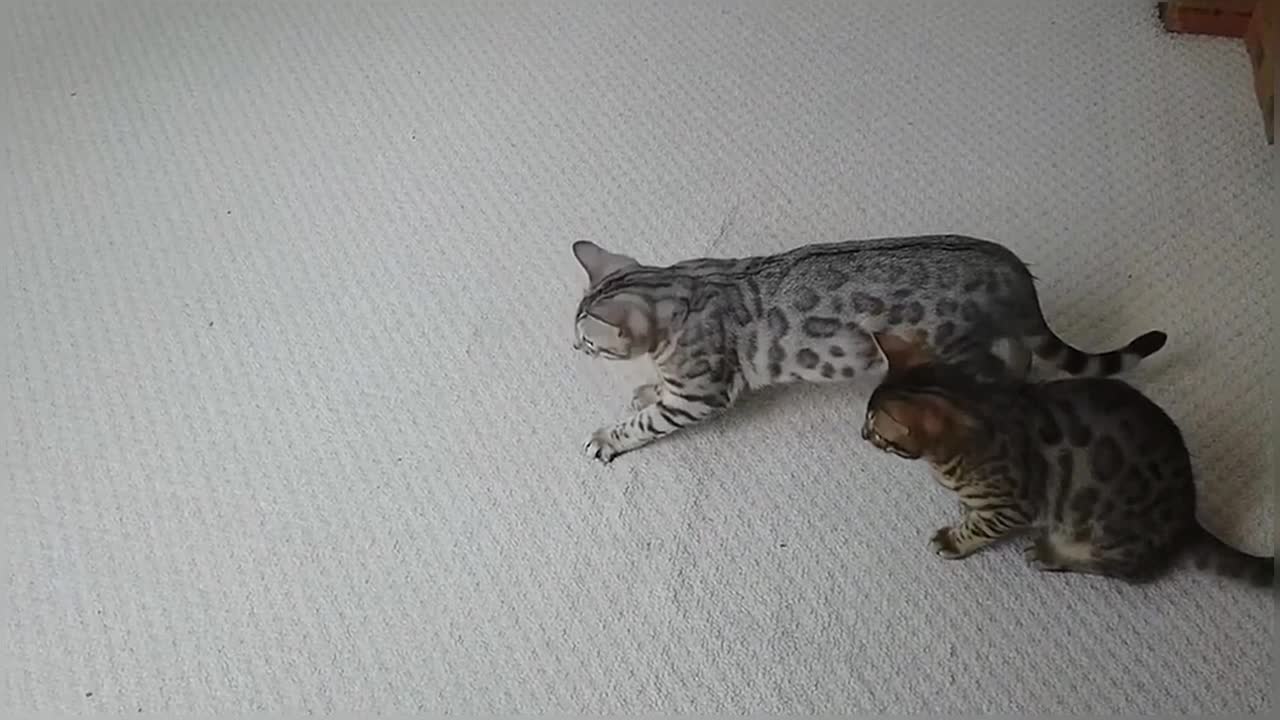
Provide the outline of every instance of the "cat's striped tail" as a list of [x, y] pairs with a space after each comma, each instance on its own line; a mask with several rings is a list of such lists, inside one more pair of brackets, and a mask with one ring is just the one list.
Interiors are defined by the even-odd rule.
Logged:
[[1136, 338], [1123, 348], [1098, 354], [1088, 353], [1068, 344], [1051, 331], [1047, 331], [1043, 334], [1029, 339], [1032, 350], [1041, 359], [1051, 363], [1061, 370], [1072, 375], [1097, 377], [1108, 376], [1127, 371], [1136, 366], [1140, 361], [1161, 349], [1167, 341], [1167, 334], [1161, 331], [1150, 331]]
[[1190, 533], [1187, 554], [1197, 568], [1209, 569], [1217, 574], [1234, 578], [1242, 578], [1256, 586], [1273, 587], [1275, 583], [1275, 565], [1273, 557], [1260, 557], [1245, 553], [1225, 543], [1197, 524]]

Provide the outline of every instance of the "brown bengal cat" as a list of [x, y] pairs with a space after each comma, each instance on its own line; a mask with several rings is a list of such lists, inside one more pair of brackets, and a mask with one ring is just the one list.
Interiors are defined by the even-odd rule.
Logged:
[[925, 459], [936, 472], [939, 483], [959, 494], [962, 516], [959, 522], [936, 531], [930, 544], [943, 558], [963, 558], [1015, 532], [1029, 532], [1034, 540], [1024, 549], [1028, 563], [1039, 570], [1089, 573], [1138, 582], [1154, 579], [1182, 557], [1194, 558], [1198, 566], [1267, 586], [1274, 585], [1274, 558], [1252, 556], [1232, 548], [1206, 531], [1196, 519], [1196, 494], [1190, 458], [1178, 426], [1159, 406], [1124, 381], [1105, 378], [1077, 378], [1038, 383], [1007, 379], [979, 379], [952, 366], [932, 362], [919, 347], [891, 334], [874, 336], [889, 362], [888, 378], [871, 395], [861, 436], [881, 449], [907, 459]]

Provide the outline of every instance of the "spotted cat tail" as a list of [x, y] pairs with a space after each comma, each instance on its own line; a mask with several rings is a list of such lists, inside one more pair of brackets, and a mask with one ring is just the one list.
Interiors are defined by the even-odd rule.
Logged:
[[1188, 555], [1196, 567], [1202, 569], [1209, 569], [1217, 574], [1234, 578], [1243, 578], [1255, 586], [1274, 587], [1275, 571], [1274, 558], [1254, 556], [1231, 547], [1198, 525], [1192, 531], [1189, 537]]
[[1050, 331], [1029, 340], [1037, 357], [1054, 365], [1064, 372], [1077, 376], [1103, 377], [1113, 375], [1130, 370], [1142, 360], [1160, 350], [1167, 342], [1167, 334], [1161, 331], [1150, 331], [1138, 337], [1121, 349], [1097, 354], [1088, 353], [1070, 345]]

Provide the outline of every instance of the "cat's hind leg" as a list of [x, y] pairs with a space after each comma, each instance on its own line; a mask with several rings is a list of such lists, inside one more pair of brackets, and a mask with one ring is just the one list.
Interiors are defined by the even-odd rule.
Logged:
[[1068, 572], [1117, 578], [1134, 583], [1147, 582], [1157, 576], [1164, 566], [1145, 544], [1138, 542], [1121, 544], [1103, 549], [1087, 539], [1081, 540], [1059, 532], [1042, 534], [1024, 549], [1024, 554], [1028, 565], [1037, 570], [1045, 572]]
[[1070, 563], [1058, 555], [1046, 534], [1038, 536], [1024, 548], [1024, 556], [1028, 565], [1034, 569], [1043, 572], [1065, 572], [1071, 570]]

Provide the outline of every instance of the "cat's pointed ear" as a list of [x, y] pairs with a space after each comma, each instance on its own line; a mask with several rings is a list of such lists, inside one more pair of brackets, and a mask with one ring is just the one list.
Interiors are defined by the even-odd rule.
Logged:
[[912, 369], [929, 363], [932, 359], [923, 342], [914, 342], [891, 333], [881, 332], [871, 334], [885, 358], [887, 365], [887, 377], [897, 377]]
[[636, 260], [628, 256], [609, 252], [588, 241], [578, 241], [573, 244], [572, 250], [581, 267], [587, 272], [589, 283], [593, 285], [606, 276], [622, 268], [638, 265]]

